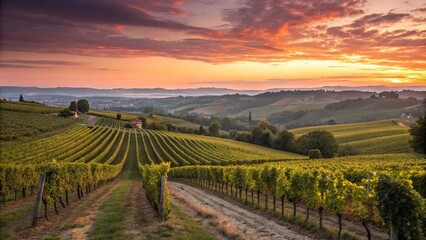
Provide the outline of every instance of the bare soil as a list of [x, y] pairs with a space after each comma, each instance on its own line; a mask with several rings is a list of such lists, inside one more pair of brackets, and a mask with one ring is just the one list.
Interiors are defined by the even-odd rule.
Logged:
[[[69, 199], [70, 205], [65, 208], [62, 207], [59, 202], [57, 203], [59, 214], [55, 214], [52, 204], [48, 205], [48, 214], [49, 220], [40, 220], [38, 226], [33, 228], [31, 226], [34, 201], [35, 201], [35, 196], [27, 197], [15, 202], [8, 202], [2, 209], [0, 213], [3, 214], [10, 212], [18, 211], [26, 206], [25, 214], [19, 215], [6, 225], [4, 229], [14, 232], [13, 239], [41, 239], [45, 236], [50, 235], [56, 235], [56, 233], [60, 232], [66, 222], [72, 222], [73, 217], [81, 216], [92, 210], [93, 206], [92, 203], [96, 201], [100, 201], [105, 198], [108, 193], [113, 189], [118, 182], [114, 182], [110, 184], [107, 184], [88, 194], [84, 194], [84, 197], [79, 201], [76, 194], [72, 193]], [[41, 206], [41, 214], [44, 214], [43, 205]]]
[[127, 212], [124, 220], [126, 228], [126, 235], [129, 239], [138, 240], [142, 240], [147, 238], [143, 234], [141, 230], [146, 226], [152, 223], [156, 223], [160, 220], [158, 214], [155, 210], [151, 205], [147, 198], [141, 182], [138, 178], [132, 183], [131, 187], [126, 196], [124, 204], [126, 206]]
[[169, 189], [171, 193], [179, 193], [183, 200], [197, 203], [204, 206], [207, 211], [213, 212], [221, 218], [225, 220], [235, 228], [239, 237], [243, 239], [312, 239], [300, 234], [284, 226], [280, 225], [276, 222], [265, 217], [256, 214], [206, 192], [197, 188], [180, 183], [168, 181]]
[[92, 226], [100, 205], [103, 201], [109, 197], [114, 190], [119, 184], [117, 183], [114, 185], [105, 192], [101, 194], [95, 198], [95, 202], [85, 209], [83, 213], [74, 220], [70, 219], [71, 223], [71, 228], [68, 229], [60, 234], [61, 239], [74, 239], [83, 240], [88, 239], [87, 235]]

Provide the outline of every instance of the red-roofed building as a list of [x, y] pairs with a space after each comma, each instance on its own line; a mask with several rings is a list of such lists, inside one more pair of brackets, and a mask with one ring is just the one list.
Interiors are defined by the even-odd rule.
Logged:
[[142, 121], [138, 119], [133, 119], [135, 120], [132, 120], [131, 119], [130, 124], [134, 125], [139, 128], [142, 128]]

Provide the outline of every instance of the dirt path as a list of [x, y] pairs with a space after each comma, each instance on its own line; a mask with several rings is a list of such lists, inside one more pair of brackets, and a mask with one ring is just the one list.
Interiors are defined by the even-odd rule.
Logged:
[[60, 234], [61, 239], [76, 239], [83, 240], [88, 239], [87, 236], [88, 233], [93, 224], [93, 221], [98, 211], [100, 205], [106, 198], [110, 196], [112, 192], [116, 189], [119, 183], [114, 184], [107, 192], [102, 195], [97, 197], [95, 202], [87, 209], [85, 209], [84, 213], [76, 218], [71, 224], [72, 228], [71, 228]]
[[[229, 229], [225, 229], [227, 223], [221, 219], [217, 219], [217, 216], [212, 216], [215, 215], [208, 212], [205, 212], [204, 207], [199, 205], [196, 205], [192, 202], [186, 202], [189, 200], [184, 198], [181, 193], [175, 191], [170, 193], [170, 201], [181, 209], [193, 219], [199, 223], [205, 226], [210, 232], [214, 234], [217, 240], [225, 240], [232, 237], [227, 237], [227, 235], [231, 235], [230, 233], [226, 233], [225, 231], [233, 230], [233, 228]], [[233, 239], [237, 239], [237, 237], [233, 237]]]
[[143, 227], [152, 223], [158, 222], [159, 218], [158, 214], [149, 202], [147, 198], [141, 182], [138, 178], [137, 180], [133, 181], [130, 189], [127, 194], [124, 204], [126, 207], [126, 214], [124, 222], [126, 226], [126, 235], [129, 239], [138, 240], [146, 239], [141, 231]]
[[265, 217], [256, 214], [246, 210], [224, 200], [207, 193], [204, 191], [181, 183], [173, 182], [169, 182], [169, 189], [171, 193], [178, 193], [183, 200], [193, 202], [201, 205], [205, 207], [206, 211], [210, 211], [213, 212], [221, 218], [226, 220], [231, 225], [236, 228], [237, 233], [241, 238], [246, 239], [310, 239], [310, 238], [301, 235], [291, 230], [284, 226], [278, 224], [274, 221], [270, 220]]

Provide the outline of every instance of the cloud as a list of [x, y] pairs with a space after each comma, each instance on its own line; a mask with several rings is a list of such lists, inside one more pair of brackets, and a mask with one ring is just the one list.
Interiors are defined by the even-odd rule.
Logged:
[[266, 38], [280, 36], [288, 34], [291, 30], [313, 25], [335, 18], [357, 15], [363, 13], [363, 7], [366, 0], [343, 0], [317, 1], [293, 0], [267, 0], [263, 1], [244, 1], [243, 6], [235, 9], [225, 9], [223, 19], [230, 23], [231, 28], [227, 33], [232, 37], [252, 37], [257, 39], [262, 38]]
[[11, 60], [2, 60], [0, 61], [1, 63], [12, 64], [27, 64], [46, 65], [83, 65], [83, 63], [79, 62], [70, 61], [52, 60], [32, 60], [18, 59], [15, 59]]
[[14, 64], [4, 63], [0, 63], [0, 68], [9, 68], [26, 69], [44, 69], [49, 68], [51, 67], [46, 67], [30, 65]]
[[402, 13], [398, 13], [378, 14], [377, 13], [373, 14], [367, 15], [355, 21], [351, 24], [351, 27], [361, 27], [378, 25], [382, 24], [386, 24], [395, 23], [400, 21], [405, 18], [407, 18], [411, 16], [410, 14]]
[[[69, 0], [65, 1], [49, 0], [10, 0], [1, 4], [5, 14], [36, 15], [48, 16], [77, 23], [104, 24], [138, 26], [160, 28], [178, 30], [199, 30], [199, 28], [186, 25], [175, 21], [158, 19], [146, 11], [148, 10], [171, 13], [172, 14], [183, 14], [178, 10], [161, 3], [156, 3], [157, 1], [128, 1], [99, 0]], [[178, 2], [166, 1], [172, 4]]]
[[[189, 0], [168, 0], [164, 1], [146, 0], [125, 0], [121, 1], [103, 0], [93, 0], [89, 1], [77, 0], [60, 1], [54, 0], [12, 0], [2, 3], [1, 26], [1, 50], [44, 53], [56, 53], [103, 57], [125, 57], [158, 56], [202, 61], [212, 63], [224, 63], [240, 61], [267, 62], [283, 62], [293, 60], [333, 60], [410, 68], [425, 68], [426, 61], [426, 31], [421, 28], [424, 20], [416, 18], [409, 13], [375, 13], [364, 15], [365, 0], [330, 0], [326, 1], [304, 0], [273, 0], [255, 1], [241, 0], [232, 8], [228, 7], [222, 11], [222, 19], [224, 23], [220, 27], [202, 28], [181, 22], [182, 16], [190, 14], [184, 6], [194, 2]], [[177, 30], [182, 37], [178, 40], [164, 40], [152, 37], [147, 27], [169, 32], [172, 36]], [[130, 34], [124, 30], [129, 26], [137, 27], [137, 34]], [[211, 0], [200, 0], [196, 3], [213, 4]], [[41, 63], [21, 62], [21, 64], [36, 65]], [[344, 19], [345, 24], [338, 24], [338, 19]], [[421, 25], [407, 27], [415, 23]]]

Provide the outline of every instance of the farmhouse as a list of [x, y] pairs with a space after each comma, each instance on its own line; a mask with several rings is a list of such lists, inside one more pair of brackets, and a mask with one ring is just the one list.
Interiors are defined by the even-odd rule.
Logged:
[[133, 119], [135, 120], [130, 121], [130, 124], [137, 126], [136, 127], [141, 129], [142, 127], [142, 121], [138, 119]]
[[75, 119], [78, 118], [78, 112], [76, 111], [71, 111], [72, 115], [71, 118]]

